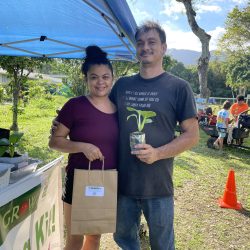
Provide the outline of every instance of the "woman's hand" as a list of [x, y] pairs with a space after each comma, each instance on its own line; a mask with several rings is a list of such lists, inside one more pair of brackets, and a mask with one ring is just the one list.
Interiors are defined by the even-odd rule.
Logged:
[[89, 161], [93, 161], [97, 159], [103, 160], [104, 158], [104, 157], [99, 148], [92, 144], [86, 143], [84, 143], [83, 146], [82, 151], [86, 157]]

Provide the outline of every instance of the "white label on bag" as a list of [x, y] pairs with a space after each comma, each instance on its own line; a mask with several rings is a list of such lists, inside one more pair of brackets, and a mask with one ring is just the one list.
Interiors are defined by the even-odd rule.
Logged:
[[104, 196], [104, 187], [100, 186], [86, 186], [85, 191], [85, 196], [96, 196], [100, 197]]

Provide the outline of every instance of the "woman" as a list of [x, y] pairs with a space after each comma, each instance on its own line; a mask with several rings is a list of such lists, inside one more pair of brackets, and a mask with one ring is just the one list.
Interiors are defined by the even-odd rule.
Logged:
[[69, 153], [68, 163], [66, 169], [65, 185], [63, 197], [65, 222], [67, 231], [67, 236], [65, 250], [72, 249], [92, 250], [99, 249], [101, 235], [85, 235], [83, 241], [83, 236], [73, 235], [70, 234], [71, 228], [71, 214], [72, 194], [74, 173], [74, 169], [88, 169], [89, 160], [91, 163], [91, 169], [101, 169], [103, 157], [105, 160], [105, 169], [115, 169], [117, 165], [118, 131], [118, 125], [115, 106], [108, 97], [112, 86], [113, 78], [113, 70], [110, 62], [107, 58], [107, 54], [96, 46], [90, 46], [86, 48], [86, 57], [82, 67], [82, 71], [85, 77], [89, 91], [89, 95], [72, 98], [62, 108], [57, 118], [59, 123], [49, 142], [49, 146], [54, 149], [63, 152]]

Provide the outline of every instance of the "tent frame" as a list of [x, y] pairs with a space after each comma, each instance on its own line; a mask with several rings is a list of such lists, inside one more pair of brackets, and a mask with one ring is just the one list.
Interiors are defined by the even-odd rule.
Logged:
[[[36, 38], [16, 41], [12, 42], [9, 42], [0, 44], [1, 47], [7, 47], [7, 48], [27, 53], [35, 56], [36, 57], [42, 57], [46, 58], [53, 57], [60, 55], [70, 54], [84, 51], [85, 47], [62, 41], [57, 40], [50, 38], [45, 35], [41, 35], [41, 36]], [[136, 57], [134, 52], [131, 50], [129, 46], [124, 40], [126, 34], [119, 24], [119, 23], [114, 16], [108, 4], [104, 1], [105, 4], [108, 10], [110, 10], [110, 13], [113, 18], [113, 19], [108, 16], [95, 6], [87, 0], [81, 0], [88, 5], [94, 10], [100, 14], [100, 15], [113, 31], [122, 43], [122, 44], [115, 45], [111, 46], [104, 46], [100, 47], [103, 49], [112, 48], [117, 48], [125, 46], [132, 56], [134, 58]], [[66, 51], [48, 54], [43, 54], [33, 51], [23, 49], [13, 46], [14, 44], [27, 43], [36, 41], [45, 42], [46, 40], [52, 42], [69, 46], [71, 48], [76, 48], [74, 49]], [[135, 60], [130, 59], [122, 57], [116, 56], [117, 57], [113, 60], [121, 60], [132, 61], [134, 62]], [[129, 39], [129, 36], [126, 36], [130, 43], [134, 46], [134, 42]], [[120, 32], [120, 33], [113, 27], [115, 26]]]

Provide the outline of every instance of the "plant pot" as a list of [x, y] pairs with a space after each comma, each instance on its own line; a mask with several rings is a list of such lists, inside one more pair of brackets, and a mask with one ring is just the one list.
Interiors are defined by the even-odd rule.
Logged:
[[10, 179], [9, 183], [11, 184], [30, 174], [35, 171], [37, 167], [41, 162], [40, 160], [32, 159], [28, 159], [28, 164], [25, 166], [17, 168], [19, 169], [14, 168], [14, 170], [12, 167], [10, 174]]
[[146, 142], [145, 138], [145, 134], [146, 133], [137, 131], [135, 132], [130, 133], [130, 145], [131, 151], [133, 151], [138, 150], [135, 147], [135, 145], [140, 144], [145, 144]]
[[9, 185], [10, 177], [10, 172], [11, 168], [15, 165], [12, 164], [0, 163], [0, 191], [5, 188], [5, 187]]
[[10, 130], [8, 129], [0, 128], [0, 139], [4, 138], [9, 139], [10, 134]]
[[28, 154], [26, 153], [22, 155], [20, 155], [16, 153], [15, 153], [14, 157], [10, 157], [9, 155], [5, 153], [1, 158], [0, 156], [0, 163], [3, 163], [14, 164], [16, 168], [19, 168], [25, 165], [28, 165]]

